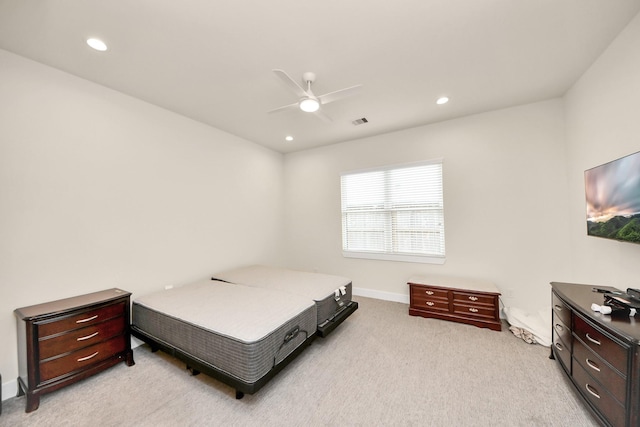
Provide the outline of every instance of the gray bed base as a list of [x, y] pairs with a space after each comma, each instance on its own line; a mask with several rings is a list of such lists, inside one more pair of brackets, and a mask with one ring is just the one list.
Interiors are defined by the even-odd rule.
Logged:
[[[315, 301], [317, 309], [318, 325], [318, 335], [324, 337], [328, 332], [320, 329], [321, 325], [325, 325], [333, 319], [337, 317], [339, 313], [343, 312], [352, 302], [352, 283], [345, 286], [346, 290], [346, 294], [341, 296], [340, 300], [335, 299], [333, 294], [329, 295], [325, 299]], [[353, 311], [350, 311], [348, 315], [344, 318], [348, 317]]]
[[358, 303], [355, 301], [349, 301], [334, 314], [323, 322], [317, 326], [316, 336], [317, 335], [324, 338], [352, 314], [358, 309]]
[[184, 362], [192, 375], [203, 373], [226, 384], [235, 389], [235, 395], [236, 399], [240, 399], [246, 394], [253, 394], [259, 390], [272, 378], [284, 368], [308, 346], [312, 343], [316, 336], [315, 334], [309, 334], [305, 340], [294, 350], [263, 376], [254, 382], [250, 383], [245, 382], [220, 370], [213, 365], [192, 355], [173, 345], [156, 337], [151, 336], [134, 325], [131, 325], [131, 334], [135, 337], [143, 341], [148, 344], [153, 352], [160, 350]]

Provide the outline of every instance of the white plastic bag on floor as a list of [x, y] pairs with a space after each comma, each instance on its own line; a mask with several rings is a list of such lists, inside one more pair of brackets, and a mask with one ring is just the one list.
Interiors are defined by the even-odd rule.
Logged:
[[504, 307], [503, 309], [506, 319], [511, 326], [510, 330], [517, 336], [529, 343], [536, 343], [548, 347], [551, 345], [552, 341], [551, 331], [552, 327], [551, 320], [551, 308], [544, 309], [532, 314], [528, 313], [521, 309], [513, 307]]

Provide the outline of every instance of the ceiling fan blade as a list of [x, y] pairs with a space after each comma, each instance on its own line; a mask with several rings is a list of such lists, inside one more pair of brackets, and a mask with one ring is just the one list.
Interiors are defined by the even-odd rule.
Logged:
[[308, 92], [306, 91], [294, 80], [284, 71], [279, 69], [274, 69], [272, 70], [279, 78], [300, 98], [307, 96], [309, 96]]
[[320, 109], [315, 112], [311, 114], [313, 114], [317, 117], [324, 121], [328, 123], [330, 123], [333, 121], [330, 116], [329, 116]]
[[363, 85], [357, 85], [355, 86], [339, 90], [322, 95], [317, 97], [323, 105], [332, 102], [354, 95], [359, 92]]
[[299, 105], [297, 101], [296, 103], [294, 103], [287, 105], [271, 110], [267, 112], [268, 114], [273, 113], [275, 113], [288, 110], [298, 109], [299, 107]]

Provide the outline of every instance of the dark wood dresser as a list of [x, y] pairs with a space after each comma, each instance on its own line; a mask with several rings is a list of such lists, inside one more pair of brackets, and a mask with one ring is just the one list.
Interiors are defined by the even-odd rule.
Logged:
[[116, 288], [98, 292], [17, 309], [13, 311], [18, 319], [17, 326], [19, 366], [18, 386], [20, 395], [26, 394], [26, 413], [38, 409], [41, 394], [48, 393], [97, 373], [122, 361], [131, 367], [134, 363], [130, 339], [130, 293]]
[[[553, 341], [551, 357], [557, 360], [565, 373], [596, 417], [606, 426], [640, 426], [640, 324], [635, 317], [624, 315], [605, 315], [592, 310], [591, 304], [604, 305], [604, 294], [591, 291], [594, 286], [566, 283], [551, 282], [553, 315], [552, 324]], [[597, 287], [614, 291], [614, 287]]]
[[453, 321], [500, 331], [502, 326], [499, 316], [499, 291], [492, 283], [458, 278], [428, 277], [414, 276], [409, 279], [408, 284], [410, 288], [410, 302], [409, 315]]

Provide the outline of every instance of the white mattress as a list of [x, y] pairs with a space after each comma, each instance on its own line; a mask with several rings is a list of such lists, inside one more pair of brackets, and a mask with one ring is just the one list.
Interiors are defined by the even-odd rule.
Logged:
[[287, 295], [267, 289], [249, 287], [219, 282], [214, 284], [208, 279], [199, 282], [136, 298], [135, 303], [178, 319], [187, 319], [192, 324], [215, 333], [230, 337], [243, 342], [251, 343], [262, 339], [287, 321], [314, 306], [314, 302], [304, 297], [296, 295]]
[[213, 279], [260, 288], [274, 289], [320, 301], [326, 298], [340, 288], [350, 284], [351, 280], [345, 277], [318, 273], [313, 273], [260, 265], [252, 265], [222, 272], [213, 275]]

